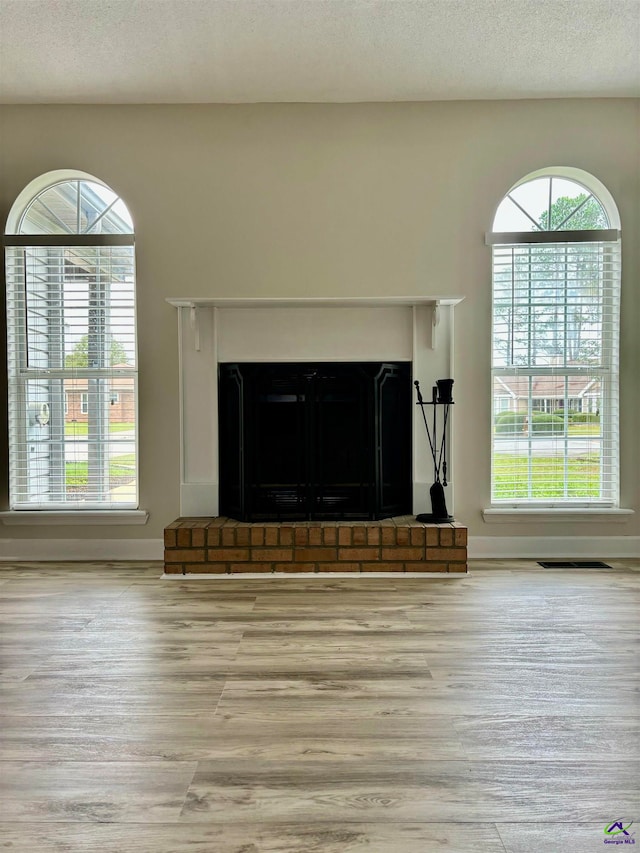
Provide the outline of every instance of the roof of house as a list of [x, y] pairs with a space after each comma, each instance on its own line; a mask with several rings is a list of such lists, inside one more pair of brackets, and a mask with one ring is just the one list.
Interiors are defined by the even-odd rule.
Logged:
[[[565, 394], [565, 376], [543, 376], [533, 377], [531, 392], [533, 398], [563, 398]], [[529, 376], [508, 376], [506, 377], [494, 377], [494, 393], [499, 396], [507, 394], [516, 398], [529, 397]], [[600, 388], [600, 382], [598, 378], [579, 376], [567, 376], [567, 397], [578, 398], [588, 394], [599, 394]]]

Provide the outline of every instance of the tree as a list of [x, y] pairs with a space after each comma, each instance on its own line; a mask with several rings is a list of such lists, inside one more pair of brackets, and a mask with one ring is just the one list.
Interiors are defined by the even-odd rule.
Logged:
[[[72, 352], [65, 357], [65, 368], [85, 368], [89, 367], [88, 358], [88, 350], [89, 346], [88, 335], [84, 334], [80, 339], [75, 346]], [[124, 346], [113, 337], [111, 341], [110, 366], [128, 363], [128, 358]]]
[[[546, 261], [547, 275], [552, 286], [556, 288], [560, 285], [566, 294], [565, 344], [556, 340], [553, 348], [554, 354], [563, 354], [567, 361], [587, 363], [600, 360], [600, 335], [588, 335], [589, 328], [598, 329], [601, 309], [599, 289], [601, 272], [599, 255], [593, 252], [588, 244], [568, 245], [561, 259], [556, 251], [554, 258]], [[598, 230], [607, 228], [609, 224], [602, 206], [591, 194], [583, 193], [575, 197], [560, 197], [550, 206], [551, 225], [549, 229], [549, 211], [545, 211], [540, 218], [539, 223], [543, 230]], [[555, 317], [555, 334], [557, 338], [559, 317]]]
[[601, 229], [609, 227], [601, 204], [592, 196], [584, 193], [576, 197], [559, 197], [551, 206], [551, 224], [549, 228], [549, 211], [544, 211], [539, 220], [539, 224], [542, 230], [546, 231], [559, 229], [564, 230], [584, 230]]
[[[565, 245], [523, 244], [505, 259], [504, 270], [495, 276], [495, 314], [502, 319], [498, 333], [494, 335], [496, 360], [507, 365], [552, 363], [558, 359], [571, 363], [597, 363], [601, 356], [600, 334], [601, 312], [600, 280], [602, 259], [591, 243], [570, 243]], [[602, 206], [593, 196], [583, 193], [575, 197], [560, 197], [539, 218], [539, 230], [545, 231], [588, 230], [608, 228], [608, 223]]]

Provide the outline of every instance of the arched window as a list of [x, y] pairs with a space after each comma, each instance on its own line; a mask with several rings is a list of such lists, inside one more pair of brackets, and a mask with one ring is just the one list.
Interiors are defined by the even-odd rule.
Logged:
[[494, 506], [616, 506], [618, 502], [618, 371], [620, 267], [620, 225], [616, 206], [606, 188], [591, 176], [576, 169], [548, 169], [525, 177], [508, 192], [498, 207], [489, 240], [493, 247], [492, 450], [492, 502]]
[[18, 197], [10, 213], [4, 240], [6, 248], [9, 403], [10, 509], [132, 509], [138, 506], [137, 446], [137, 398], [134, 239], [132, 220], [124, 203], [108, 186], [90, 175], [66, 170], [45, 174], [31, 183]]

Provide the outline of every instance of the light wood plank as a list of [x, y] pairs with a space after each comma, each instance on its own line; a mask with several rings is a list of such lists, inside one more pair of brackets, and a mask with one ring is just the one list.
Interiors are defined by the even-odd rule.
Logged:
[[460, 821], [482, 822], [564, 820], [582, 822], [599, 818], [606, 822], [613, 801], [621, 814], [634, 812], [640, 797], [640, 777], [633, 762], [621, 764], [601, 763], [496, 761], [357, 762], [346, 764], [338, 775], [335, 768], [318, 762], [256, 764], [251, 762], [204, 762], [199, 763], [181, 815], [185, 821], [221, 822], [260, 821], [345, 821], [366, 819], [373, 822]]
[[196, 767], [194, 762], [133, 763], [101, 762], [26, 762], [4, 761], [0, 768], [0, 795], [4, 820], [86, 821], [90, 822], [169, 821], [176, 818], [183, 804], [185, 794]]
[[490, 824], [396, 823], [390, 826], [379, 824], [330, 822], [332, 823], [226, 825], [186, 824], [126, 824], [92, 825], [76, 823], [54, 824], [0, 823], [0, 834], [4, 843], [20, 853], [119, 853], [270, 853], [417, 853], [505, 853], [497, 829]]
[[70, 851], [263, 853], [439, 853], [532, 853], [547, 849], [591, 850], [595, 831], [601, 850], [604, 822], [627, 813], [632, 820], [640, 805], [639, 573], [629, 560], [604, 573], [545, 571], [529, 562], [482, 563], [457, 581], [437, 579], [310, 578], [208, 581], [160, 579], [161, 564], [20, 564], [0, 566], [0, 712], [0, 779], [3, 808], [2, 843], [23, 851]]
[[446, 718], [425, 717], [410, 721], [384, 717], [365, 719], [360, 717], [342, 718], [338, 727], [333, 719], [316, 715], [306, 720], [257, 720], [201, 713], [190, 715], [180, 723], [172, 716], [122, 714], [115, 716], [5, 716], [0, 733], [0, 759], [31, 761], [71, 760], [124, 761], [174, 760], [178, 761], [248, 759], [263, 761], [313, 760], [338, 763], [362, 760], [412, 761], [416, 758], [465, 759], [466, 754], [450, 720]]

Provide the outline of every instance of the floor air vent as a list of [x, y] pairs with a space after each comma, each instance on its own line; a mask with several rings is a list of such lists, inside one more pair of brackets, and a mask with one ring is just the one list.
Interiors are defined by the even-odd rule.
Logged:
[[601, 561], [575, 561], [557, 560], [555, 561], [538, 561], [539, 565], [544, 568], [559, 569], [569, 568], [590, 569], [611, 569], [612, 567]]

